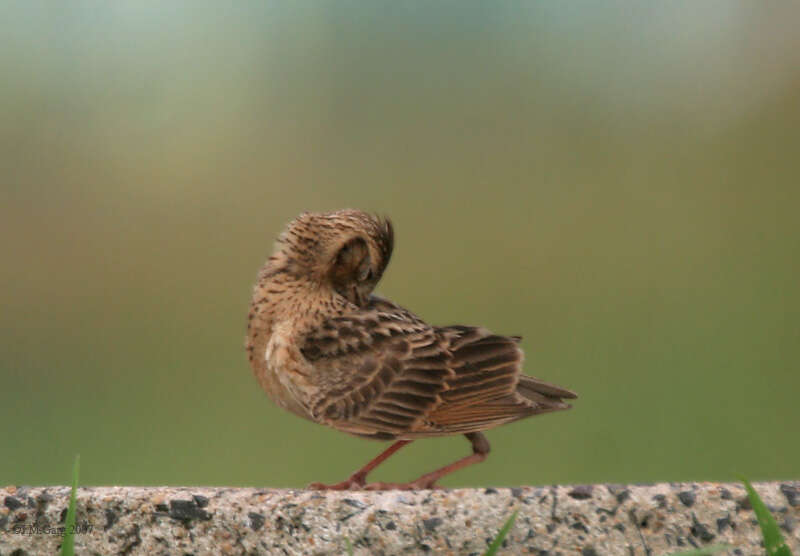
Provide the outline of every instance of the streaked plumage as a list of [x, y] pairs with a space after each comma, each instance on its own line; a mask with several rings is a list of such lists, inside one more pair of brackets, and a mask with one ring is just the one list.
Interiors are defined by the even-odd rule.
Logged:
[[[577, 397], [571, 391], [523, 374], [520, 338], [495, 335], [483, 328], [464, 326], [432, 327], [404, 308], [372, 294], [391, 257], [394, 240], [391, 223], [359, 211], [345, 210], [325, 214], [305, 213], [292, 222], [279, 239], [276, 251], [260, 271], [250, 310], [247, 341], [248, 356], [256, 378], [273, 401], [300, 416], [361, 437], [400, 441], [348, 480], [336, 485], [314, 485], [319, 488], [407, 488], [432, 487], [443, 474], [483, 459], [490, 448], [480, 431], [529, 416], [571, 407], [562, 400]], [[365, 485], [366, 473], [400, 447], [413, 439], [464, 433], [472, 442], [475, 454], [410, 483]]]

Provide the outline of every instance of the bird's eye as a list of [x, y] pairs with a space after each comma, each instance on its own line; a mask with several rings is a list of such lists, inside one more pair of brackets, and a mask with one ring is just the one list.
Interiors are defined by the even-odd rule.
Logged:
[[372, 269], [368, 266], [365, 266], [361, 271], [358, 276], [358, 280], [363, 282], [364, 281], [368, 281], [372, 279], [373, 275]]

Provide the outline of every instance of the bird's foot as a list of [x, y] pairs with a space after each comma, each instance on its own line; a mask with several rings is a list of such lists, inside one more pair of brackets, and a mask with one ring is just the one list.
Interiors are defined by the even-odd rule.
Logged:
[[422, 475], [415, 480], [405, 483], [385, 483], [379, 482], [367, 484], [363, 488], [366, 490], [426, 490], [441, 489], [445, 488], [435, 483], [443, 476], [441, 469], [433, 472]]
[[365, 478], [358, 476], [352, 476], [348, 479], [339, 483], [327, 484], [317, 482], [309, 484], [307, 488], [310, 490], [364, 490], [371, 491], [394, 490], [413, 490], [441, 489], [445, 488], [437, 484], [429, 478], [422, 477], [414, 481], [403, 483], [377, 482], [365, 483]]
[[307, 489], [312, 490], [361, 490], [366, 488], [366, 476], [359, 473], [355, 473], [346, 480], [338, 483], [331, 484], [327, 484], [316, 482], [312, 483], [307, 486]]
[[414, 481], [403, 483], [397, 483], [375, 482], [367, 484], [362, 487], [365, 490], [369, 490], [373, 491], [378, 490], [420, 490], [435, 489], [437, 490], [445, 488], [432, 481], [421, 478]]

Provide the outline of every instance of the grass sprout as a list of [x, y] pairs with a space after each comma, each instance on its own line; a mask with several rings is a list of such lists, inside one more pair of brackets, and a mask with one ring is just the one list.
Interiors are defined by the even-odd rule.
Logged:
[[747, 491], [749, 499], [761, 529], [767, 556], [793, 556], [783, 537], [775, 520], [758, 494], [746, 478], [740, 477]]
[[78, 485], [80, 456], [76, 455], [73, 466], [72, 479], [72, 485], [69, 503], [65, 523], [65, 532], [61, 548], [61, 556], [74, 556], [74, 534], [76, 514], [76, 493]]
[[510, 531], [518, 514], [519, 510], [515, 510], [499, 531], [497, 535], [492, 542], [483, 556], [494, 556], [501, 545], [503, 541]]

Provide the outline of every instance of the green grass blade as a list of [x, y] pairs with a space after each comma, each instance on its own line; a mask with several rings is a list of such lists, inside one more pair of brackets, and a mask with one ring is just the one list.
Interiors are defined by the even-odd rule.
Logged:
[[519, 510], [515, 510], [500, 530], [484, 554], [484, 556], [494, 556], [501, 545], [503, 541], [510, 531], [517, 516]]
[[765, 547], [768, 556], [792, 556], [791, 552], [784, 539], [774, 518], [750, 483], [746, 478], [740, 477], [747, 491], [749, 499], [761, 529]]
[[72, 485], [69, 504], [65, 522], [65, 533], [61, 548], [61, 556], [74, 556], [74, 528], [76, 516], [76, 493], [78, 485], [80, 455], [76, 455], [73, 467], [72, 480]]
[[348, 556], [353, 556], [354, 554], [354, 550], [351, 542], [348, 537], [344, 537], [345, 542], [346, 544], [347, 552]]
[[710, 556], [716, 553], [731, 549], [731, 546], [722, 544], [716, 544], [701, 548], [669, 554], [668, 556]]

